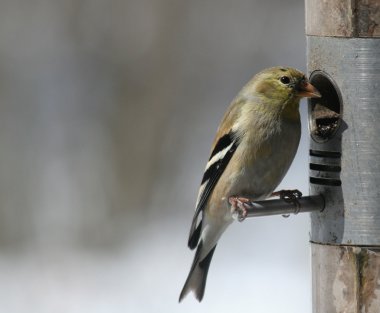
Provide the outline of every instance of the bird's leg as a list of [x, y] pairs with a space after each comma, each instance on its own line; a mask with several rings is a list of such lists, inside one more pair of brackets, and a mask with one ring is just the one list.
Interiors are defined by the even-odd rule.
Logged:
[[245, 205], [251, 203], [251, 200], [247, 198], [235, 196], [228, 197], [228, 201], [231, 205], [231, 212], [233, 216], [233, 218], [238, 220], [240, 222], [244, 221], [248, 214], [247, 207], [246, 209]]
[[[301, 206], [298, 200], [300, 197], [301, 199], [302, 194], [299, 190], [295, 189], [296, 190], [284, 190], [276, 191], [271, 194], [271, 197], [276, 197], [277, 195], [281, 199], [289, 203], [293, 203], [296, 209], [295, 210], [294, 214], [298, 214]], [[285, 214], [287, 215], [283, 215], [283, 217], [289, 217], [289, 214]]]

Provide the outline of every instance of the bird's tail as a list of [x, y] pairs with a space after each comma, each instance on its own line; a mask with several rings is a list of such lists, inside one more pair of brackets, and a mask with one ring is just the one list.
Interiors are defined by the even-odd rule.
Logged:
[[196, 298], [200, 303], [204, 295], [206, 283], [207, 276], [210, 264], [216, 245], [212, 248], [208, 254], [201, 261], [200, 259], [202, 248], [202, 240], [199, 244], [188, 276], [179, 298], [180, 303], [184, 297], [191, 291], [193, 291]]

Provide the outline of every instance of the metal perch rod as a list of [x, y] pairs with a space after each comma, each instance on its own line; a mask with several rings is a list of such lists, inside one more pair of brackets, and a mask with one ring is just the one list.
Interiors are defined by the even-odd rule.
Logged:
[[299, 213], [312, 212], [320, 212], [324, 210], [325, 205], [325, 201], [323, 195], [315, 195], [313, 196], [308, 196], [302, 197], [297, 199], [299, 205], [298, 209], [294, 203], [287, 200], [281, 199], [268, 200], [252, 202], [248, 204], [246, 202], [245, 207], [247, 210], [247, 217], [254, 217], [276, 215], [296, 214], [298, 210]]

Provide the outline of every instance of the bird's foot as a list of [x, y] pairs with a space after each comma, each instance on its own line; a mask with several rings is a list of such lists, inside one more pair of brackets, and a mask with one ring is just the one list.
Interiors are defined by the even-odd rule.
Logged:
[[248, 212], [246, 206], [250, 204], [251, 202], [252, 201], [247, 198], [234, 196], [228, 197], [228, 201], [231, 205], [231, 209], [232, 217], [240, 222], [244, 221], [248, 214]]
[[[299, 190], [295, 189], [296, 190], [283, 190], [277, 191], [272, 193], [271, 197], [281, 197], [279, 198], [289, 203], [293, 203], [295, 207], [295, 211], [294, 214], [298, 214], [300, 210], [301, 206], [298, 200], [300, 197], [301, 199], [302, 194]], [[289, 214], [287, 214], [282, 216], [286, 218], [289, 217]]]

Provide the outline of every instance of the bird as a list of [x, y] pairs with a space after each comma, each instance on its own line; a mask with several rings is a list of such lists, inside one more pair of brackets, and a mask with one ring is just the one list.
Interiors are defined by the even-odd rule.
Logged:
[[[195, 213], [191, 224], [188, 242], [188, 248], [196, 250], [190, 271], [179, 297], [179, 303], [188, 293], [193, 292], [196, 299], [201, 302], [204, 295], [208, 270], [218, 241], [225, 230], [237, 217], [241, 222], [246, 216], [245, 204], [249, 201], [263, 200], [274, 195], [286, 196], [286, 191], [274, 192], [288, 170], [295, 156], [298, 147], [301, 134], [301, 128], [299, 104], [302, 97], [321, 97], [319, 91], [311, 84], [303, 73], [296, 69], [289, 67], [278, 66], [265, 69], [255, 75], [241, 90], [233, 100], [225, 113], [216, 133], [202, 179], [196, 203]], [[295, 197], [291, 190], [290, 198]]]

